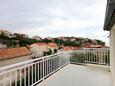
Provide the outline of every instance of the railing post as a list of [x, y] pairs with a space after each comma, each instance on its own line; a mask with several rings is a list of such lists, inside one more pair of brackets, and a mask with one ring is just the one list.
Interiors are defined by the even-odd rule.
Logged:
[[5, 83], [6, 79], [6, 75], [3, 75], [3, 81], [4, 79], [3, 84], [3, 86], [6, 86], [6, 81]]
[[[57, 54], [49, 56], [43, 57], [39, 59], [35, 59], [30, 61], [25, 62], [27, 63], [22, 62], [24, 63], [14, 65], [10, 67], [11, 66], [9, 66], [4, 69], [13, 68], [13, 70], [12, 69], [7, 71], [6, 72], [10, 71], [9, 72], [10, 74], [9, 78], [12, 78], [8, 81], [10, 81], [10, 83], [5, 81], [7, 80], [4, 78], [8, 77], [5, 75], [3, 76], [4, 82], [2, 82], [4, 86], [6, 86], [7, 83], [11, 85], [10, 86], [13, 84], [15, 84], [15, 86], [19, 85], [18, 84], [18, 83], [22, 86], [23, 83], [25, 85], [23, 86], [27, 86], [26, 84], [28, 84], [28, 86], [33, 85], [34, 85], [38, 82], [42, 80], [43, 82], [45, 78], [46, 77], [58, 70], [62, 67], [67, 64], [70, 64], [70, 59], [73, 53], [75, 54], [72, 61], [75, 63], [75, 62], [82, 63], [85, 65], [87, 65], [86, 62], [93, 63], [95, 63], [100, 64], [98, 63], [100, 62], [106, 65], [109, 64], [109, 50], [104, 50], [101, 52], [97, 49], [92, 49], [92, 51], [88, 49], [86, 50], [70, 51], [64, 52]], [[13, 76], [11, 75], [13, 75], [12, 71], [16, 71], [15, 72], [15, 83], [11, 83], [13, 80]], [[24, 70], [24, 77], [23, 75], [23, 68]], [[22, 77], [23, 78], [24, 78], [24, 83], [23, 81]], [[101, 58], [103, 60], [100, 60], [100, 56]], [[27, 76], [29, 78], [26, 78], [26, 74]], [[2, 75], [5, 74], [4, 72]], [[17, 84], [18, 79], [19, 81]], [[99, 59], [99, 62], [97, 60]], [[35, 76], [34, 74], [35, 72]], [[16, 68], [17, 67], [19, 68]]]
[[87, 59], [87, 50], [85, 50], [84, 53], [84, 58], [85, 56], [84, 60], [84, 64], [87, 65], [86, 61]]
[[44, 65], [44, 61], [45, 61], [43, 57], [42, 61], [43, 59], [43, 81], [45, 76], [44, 75], [44, 69], [45, 69]]
[[69, 57], [67, 59], [68, 62], [66, 63], [70, 64], [71, 52], [69, 52]]
[[61, 59], [59, 55], [59, 70], [61, 66]]

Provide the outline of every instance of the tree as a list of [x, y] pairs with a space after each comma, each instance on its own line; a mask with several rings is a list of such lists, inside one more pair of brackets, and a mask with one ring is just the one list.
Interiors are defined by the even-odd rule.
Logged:
[[80, 47], [81, 45], [82, 47], [82, 43], [79, 41], [77, 41], [76, 44], [76, 46]]
[[39, 42], [42, 42], [49, 43], [53, 41], [48, 39], [44, 39]]
[[47, 49], [49, 50], [47, 53], [47, 55], [51, 55], [52, 54], [52, 50], [51, 49]]
[[105, 42], [104, 42], [100, 40], [96, 40], [99, 45], [105, 46]]
[[39, 42], [35, 39], [27, 38], [23, 38], [19, 40], [19, 45], [22, 46], [26, 46], [31, 44]]
[[65, 42], [61, 39], [54, 39], [54, 42], [59, 45], [61, 45]]
[[54, 49], [54, 53], [57, 53], [57, 49]]
[[76, 42], [66, 41], [62, 44], [65, 46], [72, 46], [77, 47], [81, 46], [81, 43], [80, 42]]
[[9, 37], [5, 35], [5, 33], [1, 31], [0, 38], [1, 39], [9, 40], [10, 38]]

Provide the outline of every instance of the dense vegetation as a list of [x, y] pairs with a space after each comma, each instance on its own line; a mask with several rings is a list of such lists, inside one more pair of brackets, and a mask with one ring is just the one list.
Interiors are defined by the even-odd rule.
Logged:
[[7, 47], [16, 47], [17, 45], [22, 47], [25, 46], [30, 45], [30, 44], [38, 42], [36, 39], [34, 39], [26, 37], [22, 37], [18, 34], [13, 34], [16, 36], [10, 37], [7, 36], [3, 33], [1, 33], [0, 36], [0, 42], [7, 45]]
[[54, 42], [58, 45], [70, 46], [79, 47], [83, 47], [84, 44], [89, 43], [96, 45], [95, 44], [103, 45], [104, 47], [105, 44], [106, 43], [100, 40], [96, 40], [95, 39], [96, 43], [91, 40], [92, 39], [84, 38], [70, 37], [63, 37], [62, 39], [58, 38], [50, 38], [52, 39], [45, 38], [38, 41], [38, 40], [27, 37], [25, 37], [20, 34], [14, 33], [13, 36], [6, 36], [4, 32], [3, 31], [0, 35], [0, 43], [6, 44], [8, 47], [16, 47], [17, 45], [20, 46], [20, 47], [29, 45], [34, 43], [41, 42], [49, 43], [50, 42]]

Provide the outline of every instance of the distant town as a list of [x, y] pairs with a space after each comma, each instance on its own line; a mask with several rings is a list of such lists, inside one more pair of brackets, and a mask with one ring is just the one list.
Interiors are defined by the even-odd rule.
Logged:
[[72, 50], [76, 50], [88, 48], [110, 48], [104, 44], [106, 43], [102, 41], [97, 39], [92, 39], [80, 37], [59, 37], [53, 38], [49, 37], [43, 38], [39, 36], [33, 36], [31, 39], [28, 35], [19, 33], [13, 33], [9, 31], [4, 30], [0, 30], [0, 66], [3, 66], [12, 64], [20, 62], [31, 59], [38, 58], [40, 57], [49, 55], [64, 51]]

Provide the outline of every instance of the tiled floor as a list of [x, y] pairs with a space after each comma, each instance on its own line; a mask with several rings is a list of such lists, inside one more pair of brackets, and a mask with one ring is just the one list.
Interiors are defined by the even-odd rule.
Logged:
[[52, 75], [48, 78], [36, 86], [112, 86], [112, 82], [111, 78], [110, 73], [109, 71], [105, 71], [105, 70], [99, 68], [82, 66], [70, 64], [66, 66], [65, 67], [54, 74]]

